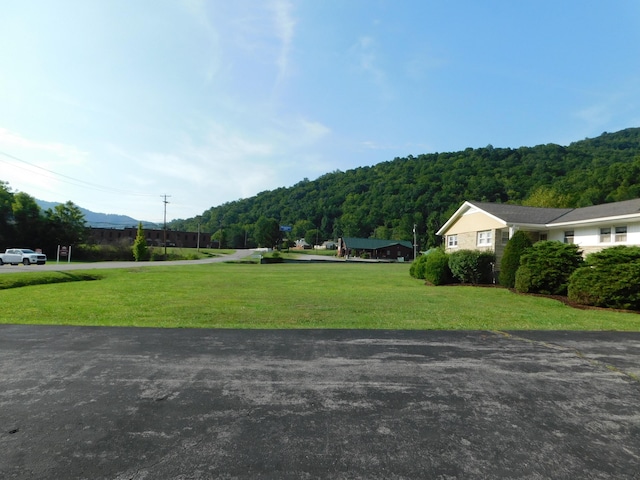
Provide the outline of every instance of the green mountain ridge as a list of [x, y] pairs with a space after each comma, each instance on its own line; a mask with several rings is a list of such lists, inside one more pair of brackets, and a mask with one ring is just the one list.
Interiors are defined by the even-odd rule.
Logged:
[[515, 148], [495, 148], [491, 146], [454, 152], [425, 154], [400, 158], [370, 166], [328, 173], [312, 181], [305, 179], [291, 187], [276, 189], [208, 209], [198, 217], [170, 221], [170, 228], [180, 230], [194, 230], [198, 228], [222, 238], [224, 246], [235, 247], [254, 246], [255, 223], [262, 218], [273, 219], [281, 225], [292, 225], [291, 239], [312, 234], [321, 241], [342, 236], [384, 238], [412, 240], [414, 224], [422, 247], [439, 244], [435, 232], [465, 200], [470, 200], [559, 207], [579, 207], [640, 197], [640, 128], [629, 128], [615, 133], [604, 133], [597, 137], [574, 142], [567, 146], [552, 144]]
[[[84, 217], [87, 226], [97, 228], [108, 228], [121, 229], [127, 227], [132, 227], [137, 228], [140, 221], [125, 215], [105, 213], [96, 212], [80, 207], [78, 207]], [[53, 202], [35, 199], [36, 202], [42, 210], [53, 209], [58, 205], [62, 205], [62, 202]], [[158, 224], [151, 222], [141, 221], [144, 228], [161, 228]]]

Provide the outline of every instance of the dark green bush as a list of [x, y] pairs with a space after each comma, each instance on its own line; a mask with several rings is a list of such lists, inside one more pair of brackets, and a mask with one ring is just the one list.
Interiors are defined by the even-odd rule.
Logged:
[[528, 233], [523, 231], [516, 231], [505, 247], [500, 266], [499, 281], [501, 285], [512, 289], [515, 285], [516, 273], [520, 264], [520, 257], [526, 250], [532, 246], [532, 242]]
[[[127, 240], [120, 243], [112, 245], [92, 245], [84, 244], [73, 247], [71, 254], [72, 260], [85, 261], [130, 261], [134, 260], [131, 246]], [[49, 258], [50, 262], [55, 258]]]
[[523, 293], [536, 293], [558, 295], [566, 295], [569, 279], [572, 273], [584, 263], [578, 246], [574, 244], [567, 244], [557, 241], [542, 241], [536, 243], [521, 255], [519, 267], [516, 274], [515, 285], [516, 290]]
[[427, 259], [428, 255], [420, 255], [413, 261], [410, 267], [410, 275], [414, 278], [420, 279], [424, 279], [424, 269]]
[[274, 251], [269, 254], [263, 256], [260, 261], [261, 264], [267, 264], [284, 263], [284, 259], [281, 254], [281, 253], [277, 251]]
[[448, 264], [449, 256], [443, 249], [435, 249], [424, 256], [426, 260], [423, 264], [423, 278], [430, 283], [434, 285], [441, 285], [453, 283], [454, 279]]
[[570, 300], [580, 304], [614, 308], [640, 310], [640, 247], [617, 246], [587, 255], [585, 266], [576, 270], [569, 279], [568, 295]]
[[585, 265], [593, 266], [614, 265], [632, 262], [640, 260], [640, 247], [634, 246], [615, 246], [587, 255]]
[[481, 284], [488, 284], [493, 283], [493, 264], [495, 261], [495, 256], [492, 252], [488, 252], [476, 250], [460, 250], [449, 254], [448, 264], [454, 278], [462, 283]]

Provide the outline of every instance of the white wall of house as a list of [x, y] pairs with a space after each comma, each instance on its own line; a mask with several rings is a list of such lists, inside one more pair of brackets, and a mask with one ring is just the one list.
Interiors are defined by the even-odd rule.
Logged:
[[[565, 241], [565, 231], [574, 231], [574, 243], [580, 246], [585, 254], [606, 248], [619, 245], [640, 245], [640, 223], [635, 223], [615, 222], [617, 223], [604, 224], [579, 227], [567, 226], [560, 229], [549, 230], [548, 240]], [[626, 240], [616, 240], [615, 227], [626, 227]], [[606, 236], [609, 241], [605, 241], [605, 238], [601, 238], [601, 228], [610, 228], [610, 234]]]

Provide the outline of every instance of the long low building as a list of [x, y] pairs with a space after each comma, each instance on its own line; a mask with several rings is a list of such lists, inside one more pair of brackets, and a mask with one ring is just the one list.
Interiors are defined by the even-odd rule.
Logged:
[[[100, 245], [113, 245], [125, 243], [132, 245], [137, 235], [137, 227], [113, 228], [96, 228], [92, 227], [90, 230], [90, 242]], [[171, 230], [166, 230], [166, 246], [185, 248], [198, 248], [217, 247], [217, 241], [212, 241], [210, 233], [187, 232]], [[143, 229], [143, 233], [147, 241], [147, 246], [165, 246], [165, 231], [162, 229]]]
[[383, 259], [408, 261], [413, 259], [413, 247], [410, 241], [364, 238], [357, 238], [343, 237], [338, 240], [338, 252], [339, 256], [346, 257], [350, 256], [365, 257], [376, 259]]

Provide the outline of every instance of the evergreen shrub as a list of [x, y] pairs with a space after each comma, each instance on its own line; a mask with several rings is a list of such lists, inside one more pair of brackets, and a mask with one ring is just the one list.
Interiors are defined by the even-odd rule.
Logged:
[[566, 295], [568, 286], [569, 278], [574, 271], [583, 264], [583, 259], [578, 246], [574, 244], [567, 244], [557, 241], [542, 241], [534, 244], [520, 256], [520, 266], [516, 272], [515, 287], [518, 292], [525, 293], [537, 293], [555, 295]]
[[528, 233], [523, 231], [516, 231], [505, 247], [500, 266], [499, 283], [508, 288], [515, 288], [515, 283], [516, 273], [520, 264], [520, 257], [526, 250], [532, 246], [532, 242]]
[[640, 247], [617, 246], [587, 255], [585, 266], [576, 270], [569, 279], [568, 296], [570, 300], [580, 304], [604, 307], [636, 310], [640, 310], [640, 261]]
[[146, 240], [141, 222], [139, 222], [137, 234], [132, 247], [132, 251], [135, 261], [145, 261], [149, 259], [150, 253], [147, 245]]
[[423, 278], [428, 282], [434, 285], [441, 285], [453, 283], [454, 279], [448, 264], [449, 260], [449, 256], [443, 249], [439, 248], [440, 249], [435, 249], [424, 256], [426, 260], [423, 264]]
[[488, 284], [493, 283], [493, 264], [495, 261], [495, 256], [492, 252], [488, 252], [476, 250], [459, 250], [448, 255], [448, 264], [454, 278], [462, 283], [481, 284]]
[[412, 277], [418, 279], [425, 279], [424, 273], [424, 269], [428, 256], [429, 255], [420, 255], [413, 261], [410, 267], [410, 271], [409, 272]]

